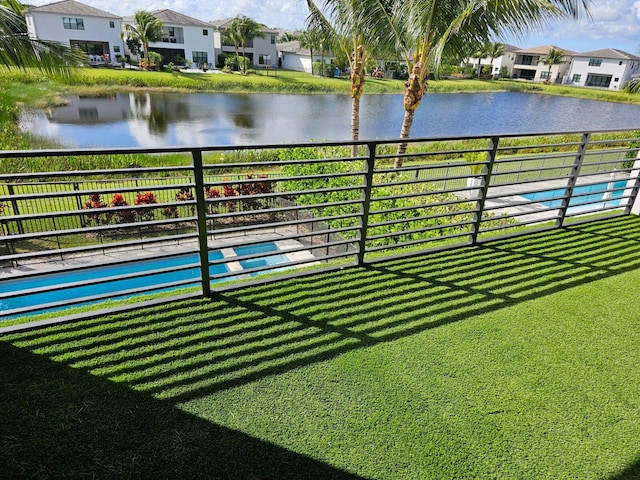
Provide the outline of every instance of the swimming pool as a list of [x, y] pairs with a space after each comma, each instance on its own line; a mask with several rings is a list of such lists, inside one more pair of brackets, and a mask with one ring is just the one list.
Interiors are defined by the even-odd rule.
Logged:
[[[572, 195], [581, 195], [571, 197], [569, 205], [571, 207], [568, 211], [574, 211], [609, 206], [619, 206], [628, 180], [620, 180], [613, 183], [609, 198], [605, 200], [605, 191], [610, 188], [610, 182], [575, 187]], [[549, 208], [559, 208], [562, 204], [562, 198], [567, 190], [564, 188], [528, 193], [519, 195], [529, 200], [535, 201]]]
[[[153, 292], [169, 291], [178, 288], [195, 287], [199, 285], [200, 275], [200, 261], [197, 252], [169, 257], [141, 260], [123, 264], [97, 266], [77, 271], [52, 273], [0, 282], [0, 294], [12, 294], [0, 299], [0, 312], [7, 312], [7, 319], [13, 318], [11, 311], [33, 307], [76, 299], [80, 301], [72, 306], [87, 305], [97, 302], [89, 298], [116, 292], [159, 286]], [[233, 253], [226, 257], [220, 250], [209, 251], [209, 262], [227, 260], [227, 262], [210, 265], [210, 275], [214, 276], [230, 272], [228, 263], [235, 261], [235, 256], [241, 257], [280, 251], [277, 244], [272, 242], [232, 248]], [[280, 254], [238, 261], [243, 270], [282, 264], [290, 261], [286, 255]], [[26, 313], [30, 315], [56, 311], [72, 307], [71, 306], [52, 307]], [[238, 277], [229, 276], [221, 279], [213, 279], [211, 283], [232, 280]], [[182, 282], [179, 287], [162, 288], [163, 284]], [[117, 294], [108, 299], [117, 300], [134, 296]], [[248, 272], [252, 277], [267, 272]], [[145, 273], [147, 275], [128, 278], [120, 278]], [[59, 288], [54, 291], [39, 291], [54, 287]], [[36, 289], [33, 293], [21, 294], [23, 292]], [[85, 284], [91, 281], [102, 281], [89, 285]], [[87, 298], [86, 303], [81, 300]]]

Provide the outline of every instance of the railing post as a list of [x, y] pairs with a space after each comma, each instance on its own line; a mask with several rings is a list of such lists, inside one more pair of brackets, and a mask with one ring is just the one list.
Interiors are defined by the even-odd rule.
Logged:
[[[12, 214], [16, 216], [20, 216], [20, 213], [17, 201], [14, 199], [11, 200], [12, 210]], [[17, 228], [18, 230], [18, 234], [24, 234], [23, 223], [22, 225], [22, 220], [18, 218], [16, 221]], [[13, 184], [7, 182], [7, 189], [10, 196], [15, 195]]]
[[474, 220], [470, 234], [469, 241], [470, 245], [475, 245], [480, 231], [481, 222], [485, 206], [486, 199], [496, 157], [499, 141], [499, 137], [491, 137], [489, 141], [488, 149], [484, 167], [483, 168], [483, 184], [480, 190], [480, 197], [476, 203], [476, 211], [474, 214]]
[[206, 202], [205, 195], [203, 166], [201, 150], [192, 150], [194, 180], [195, 188], [196, 207], [199, 247], [201, 277], [202, 279], [202, 292], [204, 296], [210, 296], [211, 292], [210, 281], [208, 247], [207, 222]]
[[364, 178], [364, 182], [362, 194], [362, 203], [360, 211], [360, 234], [358, 256], [358, 266], [363, 266], [364, 264], [366, 249], [366, 242], [368, 234], [368, 229], [370, 205], [373, 181], [373, 175], [375, 167], [376, 144], [372, 142], [367, 144], [368, 154], [365, 164]]
[[573, 194], [580, 171], [588, 146], [590, 139], [590, 133], [584, 133], [582, 136], [581, 143], [578, 149], [571, 172], [569, 179], [569, 182], [565, 190], [565, 196], [559, 208], [559, 217], [555, 223], [555, 228], [561, 228], [563, 225], [567, 211], [569, 207], [570, 201]]

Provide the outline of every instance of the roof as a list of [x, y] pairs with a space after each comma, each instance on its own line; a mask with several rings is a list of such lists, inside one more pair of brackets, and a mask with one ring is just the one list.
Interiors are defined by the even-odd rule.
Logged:
[[606, 59], [625, 60], [640, 61], [640, 57], [634, 55], [617, 49], [607, 48], [606, 49], [602, 49], [588, 52], [584, 52], [574, 55], [575, 57], [606, 58]]
[[546, 46], [541, 46], [530, 48], [518, 50], [514, 51], [519, 54], [544, 55], [546, 55], [552, 48], [554, 49], [563, 51], [565, 55], [572, 56], [576, 54], [577, 52], [552, 45], [544, 45]]
[[26, 11], [30, 13], [35, 12], [55, 13], [64, 14], [86, 16], [110, 18], [117, 19], [121, 19], [121, 17], [110, 13], [81, 3], [74, 0], [62, 0], [62, 1], [40, 6], [32, 6]]
[[[199, 27], [211, 28], [212, 26], [205, 22], [169, 9], [162, 9], [149, 12], [160, 20], [163, 24], [168, 25], [198, 26]], [[134, 16], [128, 16], [123, 19], [127, 22], [134, 22]]]
[[[296, 40], [288, 42], [277, 43], [276, 47], [279, 52], [296, 54], [303, 56], [310, 56], [311, 54], [310, 49], [304, 49], [300, 47], [300, 42]], [[330, 50], [324, 51], [324, 56], [328, 58], [333, 56], [333, 54]], [[314, 57], [320, 56], [321, 51], [319, 50], [314, 50]]]

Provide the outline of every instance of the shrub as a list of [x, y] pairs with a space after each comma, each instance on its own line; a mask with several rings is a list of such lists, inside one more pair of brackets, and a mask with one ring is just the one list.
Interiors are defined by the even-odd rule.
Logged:
[[[88, 210], [93, 209], [101, 209], [109, 207], [106, 203], [101, 200], [100, 194], [96, 193], [90, 195], [88, 200], [85, 203], [83, 208]], [[110, 220], [110, 216], [105, 212], [97, 213], [99, 212], [95, 212], [85, 216], [90, 224], [100, 225], [104, 225], [108, 224]]]
[[[137, 205], [145, 205], [158, 204], [157, 199], [155, 193], [149, 191], [142, 193], [138, 193], [134, 202], [136, 206]], [[135, 212], [141, 219], [143, 221], [149, 221], [153, 220], [154, 216], [154, 210], [153, 206], [148, 208], [139, 209]]]
[[[113, 221], [116, 223], [131, 223], [135, 220], [136, 214], [136, 210], [129, 210], [123, 209], [117, 211], [112, 214]], [[111, 207], [125, 207], [129, 205], [129, 204], [124, 198], [122, 194], [117, 193], [113, 195], [111, 203]]]

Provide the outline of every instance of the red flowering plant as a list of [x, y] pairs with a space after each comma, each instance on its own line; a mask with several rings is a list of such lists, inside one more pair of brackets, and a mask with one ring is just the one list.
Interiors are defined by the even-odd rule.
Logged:
[[[95, 193], [90, 195], [88, 200], [85, 203], [83, 209], [87, 210], [98, 209], [104, 209], [108, 207], [108, 206], [101, 198], [100, 194]], [[94, 212], [86, 215], [89, 224], [101, 225], [105, 225], [110, 222], [111, 216], [106, 212]]]
[[[142, 193], [138, 193], [134, 201], [135, 205], [145, 205], [158, 204], [157, 199], [155, 193], [150, 191]], [[154, 218], [154, 208], [152, 207], [135, 210], [137, 214], [141, 219], [143, 221], [152, 221]]]
[[[242, 183], [240, 186], [239, 191], [241, 195], [246, 196], [259, 195], [273, 193], [274, 189], [274, 185], [273, 182], [263, 180], [269, 177], [265, 175], [260, 175], [256, 178], [259, 181]], [[244, 199], [242, 203], [245, 210], [256, 210], [261, 208], [267, 204], [267, 198], [260, 198], [258, 199]], [[248, 180], [255, 179], [251, 173], [246, 176]]]
[[[118, 211], [113, 213], [113, 218], [116, 223], [131, 223], [135, 220], [136, 214], [136, 210], [120, 209]], [[117, 193], [113, 195], [111, 203], [111, 207], [125, 207], [130, 205], [124, 198], [122, 194]]]
[[[193, 201], [194, 197], [189, 188], [183, 187], [176, 193], [175, 198], [177, 202], [182, 202]], [[168, 218], [178, 218], [179, 214], [178, 209], [175, 205], [165, 207], [163, 211], [164, 216]], [[190, 207], [192, 213], [194, 212], [195, 208], [192, 204]]]
[[[214, 198], [218, 198], [223, 197], [219, 189], [209, 186], [205, 186], [205, 194], [208, 199]], [[219, 209], [219, 202], [207, 203], [207, 211], [209, 214], [218, 213]]]

